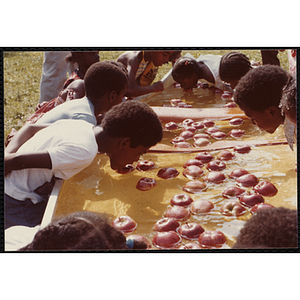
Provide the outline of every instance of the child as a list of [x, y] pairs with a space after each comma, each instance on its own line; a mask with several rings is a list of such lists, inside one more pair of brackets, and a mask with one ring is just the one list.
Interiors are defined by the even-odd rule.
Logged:
[[276, 208], [271, 208], [259, 210], [245, 224], [237, 238], [237, 240], [232, 249], [258, 249], [281, 248], [297, 248], [298, 244], [297, 238], [298, 234], [297, 223], [297, 210], [288, 209], [281, 207]]
[[234, 96], [234, 100], [237, 104], [252, 121], [252, 123], [256, 125], [261, 129], [266, 131], [272, 134], [281, 124], [285, 124], [285, 131], [287, 139], [292, 149], [293, 140], [291, 137], [290, 130], [293, 130], [292, 138], [297, 127], [286, 117], [286, 105], [284, 105], [285, 108], [281, 112], [281, 101], [283, 93], [287, 86], [292, 85], [293, 94], [289, 93], [287, 95], [294, 95], [290, 98], [294, 103], [295, 108], [295, 98], [296, 88], [295, 81], [289, 81], [290, 76], [284, 69], [279, 66], [271, 65], [262, 65], [248, 72], [240, 81], [235, 90]]
[[179, 58], [175, 63], [172, 70], [172, 76], [174, 80], [179, 83], [184, 90], [188, 90], [197, 86], [198, 80], [204, 80], [210, 84], [221, 90], [228, 90], [230, 91], [234, 89], [239, 79], [247, 73], [252, 68], [249, 59], [243, 54], [239, 52], [230, 52], [223, 56], [219, 55], [211, 55], [211, 54], [199, 56], [197, 60], [190, 55]]
[[105, 250], [118, 250], [141, 249], [146, 249], [147, 245], [141, 242], [133, 241], [133, 248], [130, 247], [131, 243], [127, 242], [125, 236], [111, 225], [108, 218], [105, 214], [100, 214], [87, 211], [83, 211], [70, 214], [70, 215], [53, 220], [49, 225], [44, 228], [37, 226], [33, 228], [20, 226], [15, 226], [10, 228], [5, 231], [5, 251], [15, 251], [19, 249], [19, 251], [56, 251]]
[[128, 70], [129, 78], [129, 85], [128, 90], [126, 94], [127, 97], [134, 97], [150, 93], [155, 92], [163, 91], [164, 87], [161, 81], [159, 81], [153, 84], [152, 83], [156, 76], [159, 67], [166, 64], [170, 61], [174, 62], [180, 55], [181, 51], [173, 51], [168, 50], [164, 51], [127, 51], [122, 54], [118, 57], [117, 62], [120, 62], [125, 65]]
[[94, 159], [97, 153], [105, 153], [110, 159], [110, 165], [112, 169], [119, 170], [139, 159], [140, 155], [146, 153], [150, 147], [162, 140], [163, 132], [162, 126], [154, 111], [146, 104], [136, 101], [126, 101], [113, 107], [105, 116], [100, 126], [95, 126], [83, 120], [61, 120], [49, 125], [28, 124], [23, 127], [10, 142], [5, 151], [5, 228], [15, 225], [21, 225], [33, 227], [40, 224], [49, 195], [55, 182], [55, 178], [68, 179], [88, 166]]

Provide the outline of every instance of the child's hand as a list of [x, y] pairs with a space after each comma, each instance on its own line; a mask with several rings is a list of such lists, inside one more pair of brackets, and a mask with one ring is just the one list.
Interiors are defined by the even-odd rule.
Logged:
[[157, 82], [152, 85], [154, 93], [155, 92], [159, 92], [164, 90], [164, 87], [162, 81], [159, 81]]

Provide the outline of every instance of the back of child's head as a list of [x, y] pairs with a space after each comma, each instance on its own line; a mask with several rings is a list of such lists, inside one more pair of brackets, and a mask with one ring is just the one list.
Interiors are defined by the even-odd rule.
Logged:
[[234, 96], [234, 100], [239, 106], [253, 110], [263, 112], [268, 108], [272, 106], [278, 107], [282, 96], [282, 91], [288, 80], [289, 75], [284, 69], [279, 66], [271, 65], [264, 65], [258, 67], [251, 70], [244, 76], [240, 80], [238, 84], [235, 89]]
[[160, 142], [163, 136], [163, 129], [159, 118], [150, 106], [144, 103], [134, 100], [128, 100], [117, 105], [112, 108], [106, 113], [104, 118], [100, 124], [108, 135], [115, 138], [122, 137], [129, 137], [131, 140], [130, 146], [134, 148], [140, 145], [147, 147], [153, 146]]
[[179, 57], [176, 61], [173, 67], [172, 72], [172, 76], [175, 81], [180, 81], [184, 79], [189, 78], [193, 75], [196, 74], [198, 74], [198, 65], [196, 60], [190, 57]]
[[74, 213], [54, 221], [44, 228], [36, 233], [33, 241], [28, 245], [18, 250], [21, 251], [53, 251], [70, 250], [68, 251], [77, 250], [105, 250], [128, 249], [125, 236], [120, 232], [110, 225], [106, 215], [85, 211]]
[[297, 210], [294, 210], [280, 207], [278, 208], [271, 208], [259, 210], [247, 221], [242, 229], [241, 229], [236, 242], [233, 247], [235, 249], [248, 249], [271, 248], [290, 248], [297, 247], [298, 243], [297, 236], [298, 236], [297, 215]]
[[127, 87], [128, 83], [128, 75], [127, 71], [122, 64], [112, 61], [104, 61], [98, 62], [90, 66], [85, 75], [84, 80], [85, 87], [86, 93], [87, 98], [92, 101], [96, 101], [100, 97], [115, 90], [117, 94], [118, 94]]
[[238, 80], [243, 76], [250, 70], [252, 69], [250, 61], [248, 57], [244, 54], [239, 52], [234, 51], [225, 54], [221, 58], [219, 70], [220, 77], [222, 81], [226, 82], [230, 82], [230, 80]]

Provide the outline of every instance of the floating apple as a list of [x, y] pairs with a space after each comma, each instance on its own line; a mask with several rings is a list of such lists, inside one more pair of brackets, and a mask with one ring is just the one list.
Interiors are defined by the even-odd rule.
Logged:
[[187, 131], [185, 130], [181, 132], [180, 136], [184, 138], [185, 140], [192, 139], [194, 135], [191, 131]]
[[227, 242], [227, 239], [225, 235], [220, 231], [205, 231], [198, 237], [198, 241], [201, 247], [207, 248], [216, 247], [216, 248], [220, 247]]
[[213, 160], [214, 160], [214, 156], [211, 153], [207, 152], [202, 152], [198, 153], [195, 157], [195, 159], [201, 160], [200, 161], [203, 163], [207, 163]]
[[192, 126], [192, 125], [194, 122], [194, 120], [190, 119], [185, 119], [182, 123], [182, 124], [184, 127], [188, 126]]
[[221, 171], [225, 169], [226, 168], [226, 164], [223, 161], [219, 160], [214, 160], [210, 162], [206, 166], [209, 171]]
[[171, 231], [176, 231], [176, 229], [180, 227], [180, 223], [176, 220], [174, 218], [170, 218], [166, 217], [157, 221], [154, 225], [153, 229], [156, 231], [162, 232]]
[[179, 126], [174, 122], [170, 122], [166, 124], [165, 123], [164, 129], [167, 130], [175, 130], [179, 128]]
[[242, 137], [245, 133], [245, 131], [241, 129], [232, 129], [229, 133], [230, 136], [236, 138]]
[[190, 214], [189, 210], [186, 208], [182, 206], [172, 206], [167, 209], [165, 213], [165, 217], [169, 218], [173, 218], [176, 220], [185, 220], [189, 218]]
[[191, 203], [190, 208], [191, 213], [194, 214], [198, 214], [210, 212], [214, 207], [214, 205], [211, 201], [204, 199], [198, 199]]
[[181, 142], [185, 142], [185, 140], [182, 136], [178, 136], [174, 138], [169, 141], [173, 144], [175, 144]]
[[233, 186], [226, 188], [222, 193], [223, 197], [227, 198], [238, 197], [241, 195], [245, 192], [245, 190], [239, 187], [235, 186]]
[[205, 177], [204, 180], [211, 183], [218, 184], [219, 184], [225, 181], [226, 177], [223, 172], [217, 171], [213, 171], [209, 172]]
[[167, 232], [157, 232], [153, 237], [152, 241], [155, 246], [159, 248], [166, 249], [171, 249], [177, 247], [181, 242], [181, 238], [179, 234], [174, 231], [169, 231]]
[[232, 201], [227, 201], [221, 206], [220, 210], [223, 215], [228, 216], [239, 216], [243, 215], [246, 211], [245, 207], [242, 206], [238, 200], [230, 200]]
[[262, 195], [262, 196], [271, 197], [276, 195], [278, 191], [276, 187], [270, 182], [266, 181], [261, 181], [263, 182], [259, 182], [258, 184], [253, 187], [254, 191], [255, 191]]
[[234, 170], [228, 175], [229, 177], [234, 179], [239, 177], [243, 175], [249, 174], [250, 173], [246, 170], [242, 168], [239, 168]]
[[239, 198], [240, 203], [248, 207], [252, 207], [257, 204], [262, 203], [264, 202], [264, 198], [259, 194], [258, 193], [254, 193], [246, 192]]
[[247, 174], [239, 177], [235, 178], [236, 181], [244, 187], [253, 187], [258, 184], [258, 180], [256, 176], [252, 174]]
[[197, 223], [187, 223], [180, 226], [177, 231], [183, 238], [191, 240], [196, 239], [198, 238], [200, 234], [204, 232], [204, 230], [202, 226]]
[[238, 145], [234, 147], [234, 151], [237, 152], [241, 154], [249, 153], [251, 151], [251, 147], [248, 145]]
[[158, 171], [157, 176], [163, 179], [171, 179], [177, 177], [179, 174], [178, 170], [172, 167], [165, 167], [167, 168], [163, 168]]
[[222, 106], [225, 108], [234, 108], [238, 106], [234, 103], [236, 102], [231, 101], [226, 104]]
[[222, 99], [226, 100], [227, 99], [231, 99], [232, 97], [232, 93], [231, 93], [224, 91], [221, 96]]
[[250, 212], [253, 214], [254, 214], [259, 210], [263, 209], [274, 208], [274, 206], [270, 204], [266, 203], [259, 203], [255, 205], [251, 208]]
[[194, 201], [191, 197], [190, 195], [186, 194], [176, 194], [171, 198], [170, 203], [173, 206], [180, 206], [187, 207]]
[[231, 126], [238, 126], [244, 123], [244, 120], [240, 118], [234, 118], [230, 120], [229, 123]]
[[202, 122], [194, 122], [192, 125], [193, 127], [197, 129], [197, 130], [205, 128], [204, 127], [204, 126]]
[[211, 137], [207, 134], [203, 133], [196, 133], [193, 138], [194, 140], [194, 141], [200, 138], [203, 138], [208, 139]]
[[180, 99], [172, 99], [171, 98], [170, 103], [172, 106], [177, 106], [179, 102], [180, 103], [183, 101]]
[[206, 146], [210, 144], [210, 140], [205, 138], [199, 138], [195, 140], [194, 138], [194, 144], [192, 144], [196, 147], [202, 147]]
[[222, 150], [218, 153], [217, 158], [217, 159], [222, 160], [228, 161], [229, 160], [233, 159], [235, 156], [235, 154], [231, 152], [230, 151], [225, 149], [226, 150]]
[[147, 191], [155, 187], [157, 184], [156, 180], [152, 178], [142, 177], [144, 178], [141, 178], [138, 182], [136, 186], [137, 189], [143, 191]]
[[178, 148], [191, 148], [192, 146], [190, 143], [186, 142], [177, 142], [179, 143], [175, 143], [174, 146]]
[[197, 129], [193, 126], [193, 123], [192, 126], [188, 126], [184, 128], [185, 131], [189, 131], [193, 133], [195, 133]]
[[223, 132], [219, 131], [212, 133], [211, 136], [213, 138], [219, 140], [223, 139], [227, 137], [227, 134]]
[[154, 169], [155, 165], [155, 163], [150, 160], [141, 160], [143, 161], [139, 161], [136, 167], [138, 169], [136, 170], [142, 171], [146, 171]]
[[202, 249], [198, 243], [194, 242], [189, 242], [191, 243], [187, 243], [179, 247], [178, 249], [187, 249], [185, 250], [192, 249]]
[[123, 174], [127, 174], [135, 170], [135, 167], [133, 165], [129, 164], [126, 165], [126, 166], [120, 169], [116, 170], [117, 173]]
[[197, 180], [192, 180], [185, 184], [182, 189], [183, 189], [183, 191], [190, 193], [198, 193], [204, 190], [207, 186], [204, 182]]
[[215, 122], [209, 119], [206, 119], [202, 121], [202, 123], [207, 129], [209, 127], [213, 127], [215, 124]]
[[123, 234], [132, 232], [136, 229], [137, 225], [137, 223], [130, 217], [126, 215], [116, 218], [112, 223], [112, 226], [118, 230], [120, 230]]
[[144, 243], [146, 245], [146, 249], [150, 249], [152, 246], [150, 241], [145, 237], [141, 235], [137, 234], [135, 234], [127, 236], [126, 240], [129, 240], [130, 239], [134, 241], [134, 243]]
[[210, 135], [212, 135], [212, 134], [220, 131], [220, 129], [216, 127], [210, 127], [206, 129], [205, 132], [206, 133]]
[[188, 166], [184, 169], [183, 174], [186, 177], [191, 180], [194, 180], [198, 178], [204, 174], [204, 172], [200, 167], [193, 165], [189, 165], [191, 166]]
[[183, 167], [185, 168], [189, 166], [194, 165], [199, 167], [203, 167], [204, 165], [200, 160], [196, 159], [192, 159], [188, 160], [188, 161], [184, 163]]

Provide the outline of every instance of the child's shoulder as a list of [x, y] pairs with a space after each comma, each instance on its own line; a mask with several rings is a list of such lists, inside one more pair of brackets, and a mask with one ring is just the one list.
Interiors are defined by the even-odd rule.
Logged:
[[135, 61], [141, 61], [143, 58], [143, 51], [126, 51], [118, 57], [117, 61], [123, 63], [124, 65], [128, 65], [128, 63]]

